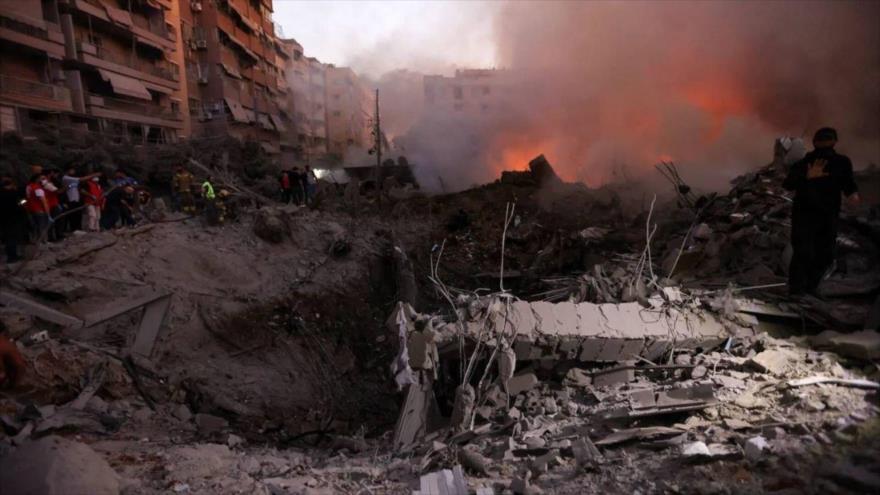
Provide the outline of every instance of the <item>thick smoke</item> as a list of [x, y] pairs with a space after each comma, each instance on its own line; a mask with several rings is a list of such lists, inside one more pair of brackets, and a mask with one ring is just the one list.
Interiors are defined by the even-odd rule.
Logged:
[[837, 127], [842, 137], [838, 148], [852, 157], [857, 167], [880, 162], [880, 22], [880, 2], [510, 2], [496, 16], [497, 51], [501, 64], [518, 77], [518, 89], [507, 114], [488, 123], [463, 126], [443, 116], [425, 116], [413, 127], [407, 142], [425, 176], [441, 175], [456, 188], [496, 178], [499, 168], [523, 168], [530, 155], [543, 151], [565, 178], [595, 185], [614, 180], [617, 174], [645, 175], [657, 161], [671, 159], [681, 166], [690, 182], [706, 187], [721, 187], [732, 176], [770, 161], [774, 137], [781, 135], [810, 136], [815, 128], [827, 125]]

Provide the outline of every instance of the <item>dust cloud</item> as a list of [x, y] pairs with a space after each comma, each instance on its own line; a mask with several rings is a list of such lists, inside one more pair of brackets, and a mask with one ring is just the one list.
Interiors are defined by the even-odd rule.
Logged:
[[818, 126], [837, 126], [841, 136], [839, 149], [852, 157], [857, 168], [880, 162], [880, 22], [880, 2], [510, 2], [494, 14], [498, 62], [515, 76], [518, 85], [506, 113], [480, 123], [456, 121], [455, 116], [420, 113], [417, 118], [401, 113], [408, 121], [404, 151], [420, 166], [422, 179], [439, 177], [454, 190], [496, 178], [500, 169], [523, 168], [534, 153], [545, 153], [564, 178], [595, 186], [625, 177], [658, 180], [652, 166], [661, 160], [675, 160], [692, 184], [705, 188], [723, 188], [731, 177], [770, 161], [774, 137], [785, 135], [809, 137]]

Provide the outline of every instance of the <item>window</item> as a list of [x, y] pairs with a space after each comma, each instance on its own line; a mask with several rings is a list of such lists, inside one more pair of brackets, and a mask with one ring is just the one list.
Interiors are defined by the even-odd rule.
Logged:
[[331, 114], [335, 117], [341, 117], [341, 111], [335, 111]]
[[460, 103], [456, 103], [454, 106], [454, 110], [457, 111], [462, 111], [463, 109], [463, 104]]
[[454, 98], [459, 100], [463, 98], [463, 90], [461, 86], [457, 86], [453, 88], [453, 90]]
[[483, 96], [484, 95], [489, 95], [491, 91], [490, 87], [488, 86], [484, 86], [482, 89]]

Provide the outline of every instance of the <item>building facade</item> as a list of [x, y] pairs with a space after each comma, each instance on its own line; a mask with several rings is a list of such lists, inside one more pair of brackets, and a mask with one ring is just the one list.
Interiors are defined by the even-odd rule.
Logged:
[[184, 138], [211, 140], [228, 137], [258, 142], [263, 149], [285, 163], [316, 163], [340, 162], [351, 147], [366, 149], [372, 145], [371, 124], [374, 97], [350, 68], [332, 66], [306, 55], [297, 40], [278, 38], [272, 18], [272, 0], [0, 0], [0, 132], [15, 131], [27, 135], [43, 129], [79, 128], [136, 143], [168, 143]]
[[374, 111], [374, 96], [371, 92], [361, 81], [352, 69], [345, 67], [328, 66], [326, 70], [326, 99], [327, 111], [328, 153], [338, 160], [343, 160], [350, 148], [369, 149], [373, 144], [373, 137], [371, 128]]
[[228, 135], [241, 140], [256, 140], [269, 154], [280, 155], [280, 138], [287, 130], [278, 104], [287, 89], [283, 68], [277, 64], [286, 57], [286, 53], [274, 34], [271, 0], [201, 0], [181, 3], [181, 26], [189, 110], [193, 138], [206, 138]]
[[13, 131], [28, 134], [43, 129], [78, 128], [133, 142], [172, 142], [186, 135], [178, 35], [175, 23], [175, 1], [169, 0], [0, 0], [0, 132]]
[[498, 116], [501, 111], [510, 107], [510, 98], [515, 87], [510, 72], [503, 70], [487, 69], [456, 70], [454, 77], [438, 76], [424, 76], [424, 110], [427, 115], [442, 118], [474, 120], [487, 120]]

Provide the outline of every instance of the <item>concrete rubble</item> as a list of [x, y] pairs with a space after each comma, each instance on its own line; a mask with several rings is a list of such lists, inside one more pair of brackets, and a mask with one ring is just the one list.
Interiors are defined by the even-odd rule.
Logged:
[[[0, 395], [0, 491], [9, 493], [254, 494], [347, 493], [491, 494], [580, 493], [870, 493], [880, 488], [876, 426], [880, 414], [876, 290], [876, 216], [846, 217], [839, 242], [844, 262], [824, 283], [825, 298], [790, 299], [784, 292], [787, 203], [773, 166], [738, 179], [730, 193], [701, 196], [688, 192], [652, 212], [659, 225], [655, 237], [645, 240], [646, 211], [628, 215], [623, 191], [564, 183], [542, 156], [526, 171], [505, 173], [499, 182], [461, 193], [434, 197], [389, 195], [391, 215], [360, 197], [366, 209], [355, 216], [329, 198], [320, 210], [282, 206], [242, 207], [240, 221], [210, 228], [189, 220], [162, 222], [135, 234], [104, 233], [74, 237], [61, 247], [53, 245], [0, 289], [0, 312], [6, 332], [28, 362], [24, 383]], [[494, 214], [514, 197], [515, 212], [506, 227]]]

